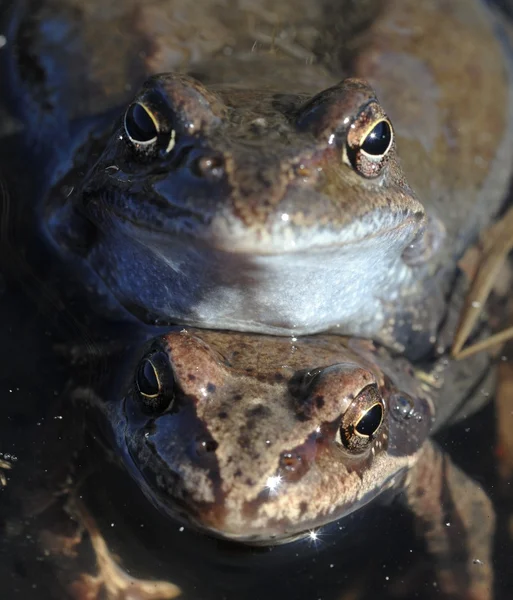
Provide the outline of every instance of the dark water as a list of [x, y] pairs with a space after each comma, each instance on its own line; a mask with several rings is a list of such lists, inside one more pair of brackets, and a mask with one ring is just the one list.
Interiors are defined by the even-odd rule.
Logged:
[[[96, 564], [89, 533], [79, 526], [69, 500], [74, 493], [96, 521], [110, 551], [133, 577], [170, 581], [182, 587], [184, 597], [193, 600], [271, 599], [294, 598], [301, 600], [429, 599], [440, 597], [428, 555], [415, 535], [411, 518], [398, 502], [366, 509], [324, 529], [318, 542], [300, 541], [274, 548], [250, 549], [212, 539], [164, 519], [147, 500], [126, 473], [111, 459], [92, 416], [71, 400], [71, 391], [79, 385], [105, 390], [111, 372], [123, 371], [124, 349], [137, 345], [150, 334], [124, 322], [106, 322], [96, 315], [87, 294], [81, 293], [72, 271], [56, 263], [51, 251], [33, 243], [32, 204], [43, 176], [30, 155], [25, 155], [18, 145], [19, 122], [1, 108], [0, 147], [1, 208], [0, 305], [0, 456], [13, 467], [5, 472], [6, 484], [0, 487], [0, 599], [38, 599], [87, 598], [83, 589], [72, 585], [85, 572], [95, 574]], [[496, 600], [513, 599], [512, 480], [499, 474], [501, 444], [497, 434], [497, 411], [493, 399], [480, 413], [439, 435], [439, 443], [457, 463], [485, 488], [493, 502], [497, 515], [494, 557]], [[109, 351], [114, 341], [119, 351]]]

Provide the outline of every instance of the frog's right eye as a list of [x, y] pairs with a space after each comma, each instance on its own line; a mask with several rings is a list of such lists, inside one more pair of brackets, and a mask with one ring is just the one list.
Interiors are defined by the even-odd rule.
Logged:
[[161, 413], [170, 408], [174, 401], [174, 378], [168, 355], [164, 351], [156, 350], [145, 356], [140, 362], [137, 368], [135, 378], [135, 388], [141, 407], [144, 412], [152, 414]]
[[392, 125], [377, 102], [373, 101], [366, 105], [356, 118], [349, 126], [347, 132], [346, 147], [343, 156], [344, 161], [350, 164], [357, 173], [368, 179], [376, 178], [382, 173], [390, 156], [391, 151], [394, 147], [394, 137]]
[[385, 118], [376, 124], [366, 136], [361, 145], [361, 151], [365, 152], [370, 156], [375, 156], [380, 157], [385, 155], [388, 151], [392, 143], [392, 129], [390, 123]]
[[132, 143], [137, 146], [147, 146], [156, 142], [158, 136], [159, 130], [157, 118], [147, 106], [139, 102], [135, 102], [128, 107], [124, 117], [124, 128], [127, 136]]
[[365, 387], [355, 398], [352, 404], [343, 416], [339, 429], [337, 441], [353, 454], [358, 454], [364, 452], [369, 448], [381, 429], [384, 420], [385, 406], [382, 398], [376, 386], [372, 384]]

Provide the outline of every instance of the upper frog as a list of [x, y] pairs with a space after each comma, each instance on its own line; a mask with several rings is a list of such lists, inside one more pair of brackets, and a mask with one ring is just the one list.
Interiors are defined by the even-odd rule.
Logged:
[[[493, 16], [481, 3], [452, 0], [449, 6], [430, 2], [385, 2], [361, 20], [352, 33], [348, 12], [330, 24], [316, 13], [311, 24], [326, 26], [324, 43], [312, 44], [314, 64], [257, 49], [250, 56], [236, 52], [200, 58], [179, 68], [195, 75], [168, 74], [151, 78], [125, 110], [101, 156], [67, 198], [49, 200], [46, 216], [49, 234], [58, 245], [79, 253], [128, 309], [146, 320], [279, 334], [304, 334], [326, 330], [370, 337], [420, 355], [435, 341], [458, 257], [499, 210], [508, 185], [513, 156], [509, 58]], [[362, 80], [349, 79], [336, 84], [346, 73], [369, 79], [379, 96]], [[335, 82], [319, 93], [320, 85]], [[347, 36], [338, 39], [337, 28]]]
[[[127, 308], [151, 323], [156, 320], [275, 333], [307, 333], [326, 329], [373, 337], [417, 357], [440, 345], [438, 336], [459, 257], [499, 210], [507, 192], [513, 160], [510, 59], [503, 28], [485, 3], [478, 0], [416, 1], [291, 0], [226, 3], [214, 0], [197, 5], [183, 0], [156, 1], [105, 10], [104, 3], [93, 0], [85, 8], [74, 0], [52, 0], [49, 6], [28, 0], [12, 5], [18, 13], [0, 58], [11, 57], [8, 92], [16, 95], [14, 105], [30, 138], [22, 157], [23, 168], [34, 152], [48, 165], [41, 176], [29, 179], [45, 202], [18, 212], [41, 223], [60, 254], [70, 256], [76, 273], [95, 291], [113, 291]], [[92, 130], [101, 135], [109, 110], [126, 100], [112, 138], [90, 147], [87, 133]], [[148, 74], [174, 72], [151, 80], [134, 99], [134, 91]], [[373, 89], [353, 80], [340, 84], [347, 76], [368, 80]], [[368, 135], [377, 143], [368, 152]], [[399, 170], [396, 149], [408, 184]], [[103, 114], [99, 122], [87, 116]]]
[[88, 260], [122, 302], [143, 317], [212, 327], [273, 332], [324, 330], [342, 323], [356, 322], [358, 331], [364, 333], [379, 307], [379, 298], [391, 296], [400, 283], [411, 280], [416, 267], [410, 267], [403, 255], [425, 226], [423, 208], [408, 185], [398, 163], [392, 126], [371, 88], [364, 81], [349, 79], [314, 96], [205, 86], [186, 76], [173, 74], [153, 77], [130, 105], [102, 155], [71, 201], [98, 229], [92, 237], [88, 230]]

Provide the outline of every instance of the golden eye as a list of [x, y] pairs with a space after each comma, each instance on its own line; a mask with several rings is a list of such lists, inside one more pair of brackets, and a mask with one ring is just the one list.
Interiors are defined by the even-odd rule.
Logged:
[[387, 164], [390, 153], [394, 145], [394, 137], [392, 125], [377, 102], [370, 102], [359, 114], [347, 129], [346, 145], [343, 157], [345, 162], [352, 166], [357, 173], [369, 179], [379, 176]]
[[366, 437], [370, 437], [374, 435], [379, 428], [383, 419], [383, 409], [382, 404], [376, 403], [363, 414], [355, 426], [355, 430], [356, 434]]
[[157, 139], [159, 130], [157, 120], [155, 116], [145, 105], [138, 102], [133, 102], [128, 108], [125, 114], [124, 121], [125, 132], [132, 143], [139, 146], [146, 146], [154, 143]]
[[169, 408], [172, 404], [174, 400], [174, 378], [168, 355], [162, 351], [154, 351], [142, 359], [138, 365], [135, 377], [135, 386], [141, 407], [145, 412], [154, 413], [160, 413]]
[[373, 157], [379, 157], [385, 155], [392, 143], [392, 129], [388, 120], [381, 120], [374, 126], [370, 132], [366, 135], [361, 144], [360, 150]]
[[353, 401], [350, 407], [343, 415], [339, 429], [340, 439], [340, 443], [348, 450], [353, 453], [360, 453], [366, 450], [370, 445], [380, 430], [384, 420], [384, 412], [385, 408], [384, 403], [375, 385], [369, 385], [363, 389]]

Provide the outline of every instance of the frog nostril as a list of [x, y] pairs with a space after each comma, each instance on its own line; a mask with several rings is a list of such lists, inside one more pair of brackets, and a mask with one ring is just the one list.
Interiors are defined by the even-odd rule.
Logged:
[[299, 451], [294, 451], [290, 452], [283, 452], [280, 457], [279, 466], [279, 474], [286, 482], [296, 482], [305, 474], [308, 469], [308, 462], [305, 457]]
[[201, 178], [212, 180], [219, 180], [224, 176], [225, 170], [225, 162], [223, 156], [219, 154], [208, 154], [194, 157], [191, 162], [191, 170], [194, 175]]
[[311, 177], [312, 173], [311, 169], [301, 163], [302, 164], [295, 165], [294, 168], [294, 172], [296, 176], [304, 180], [305, 180]]
[[300, 466], [302, 462], [301, 456], [294, 453], [286, 452], [281, 455], [280, 460], [280, 467], [285, 470], [290, 471], [296, 470]]
[[196, 454], [199, 456], [204, 456], [212, 453], [216, 451], [218, 446], [217, 442], [209, 437], [205, 437], [201, 436], [196, 439], [195, 446]]

